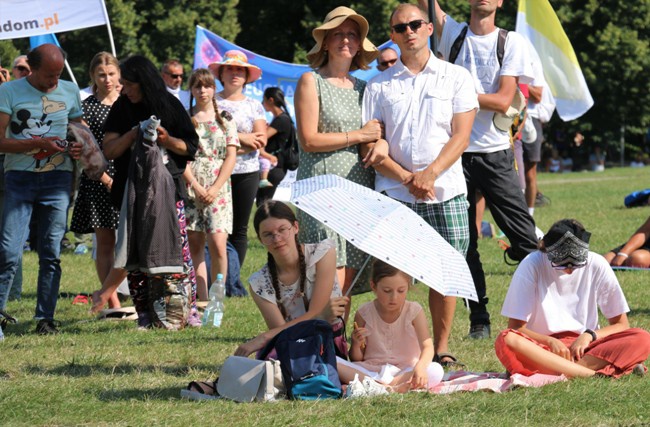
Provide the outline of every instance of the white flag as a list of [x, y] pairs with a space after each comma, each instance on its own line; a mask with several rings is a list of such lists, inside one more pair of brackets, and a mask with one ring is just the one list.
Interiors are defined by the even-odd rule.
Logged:
[[594, 102], [569, 39], [564, 31], [558, 18], [548, 0], [520, 0], [517, 15], [516, 31], [528, 39], [536, 49], [542, 63], [545, 78], [555, 99], [557, 112], [564, 121], [572, 120], [581, 116], [590, 109]]
[[77, 29], [103, 25], [107, 25], [104, 0], [1, 0], [0, 5], [0, 40], [22, 38], [51, 33], [58, 33]]

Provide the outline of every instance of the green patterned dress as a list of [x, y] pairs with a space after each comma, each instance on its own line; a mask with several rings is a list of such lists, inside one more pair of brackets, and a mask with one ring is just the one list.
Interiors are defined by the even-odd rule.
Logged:
[[[353, 88], [349, 89], [336, 87], [328, 82], [317, 72], [312, 72], [315, 79], [319, 102], [319, 112], [318, 133], [337, 133], [351, 131], [361, 128], [361, 105], [366, 82], [357, 78]], [[358, 145], [329, 152], [308, 152], [300, 151], [300, 164], [297, 174], [298, 180], [326, 174], [334, 174], [370, 188], [374, 188], [374, 172], [372, 168], [365, 169], [358, 153]], [[298, 210], [298, 220], [300, 224], [299, 240], [304, 243], [316, 243], [328, 238], [333, 239], [337, 244], [337, 266], [346, 266], [357, 269], [361, 267], [367, 255], [350, 244], [337, 234], [314, 218]]]

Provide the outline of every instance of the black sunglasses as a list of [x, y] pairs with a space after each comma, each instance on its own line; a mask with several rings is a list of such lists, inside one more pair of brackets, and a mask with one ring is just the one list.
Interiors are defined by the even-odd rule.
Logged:
[[26, 72], [30, 71], [29, 68], [26, 67], [21, 65], [18, 65], [14, 67], [14, 68], [22, 72]]
[[394, 64], [397, 60], [397, 58], [385, 61], [383, 61], [379, 62], [380, 65], [385, 67]]
[[413, 32], [417, 32], [422, 25], [429, 23], [424, 20], [420, 19], [421, 20], [417, 20], [411, 21], [407, 23], [397, 24], [393, 26], [392, 27], [392, 28], [395, 32], [400, 34], [405, 32], [408, 26]]
[[184, 76], [184, 74], [175, 74], [167, 72], [164, 72], [168, 75], [174, 79], [183, 78]]

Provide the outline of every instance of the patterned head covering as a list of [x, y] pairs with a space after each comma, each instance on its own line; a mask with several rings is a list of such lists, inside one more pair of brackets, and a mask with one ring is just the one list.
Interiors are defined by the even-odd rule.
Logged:
[[589, 242], [591, 234], [577, 221], [569, 219], [565, 219], [555, 223], [544, 237], [544, 244], [548, 258], [554, 268], [562, 269], [567, 268], [580, 268], [586, 266], [589, 248]]

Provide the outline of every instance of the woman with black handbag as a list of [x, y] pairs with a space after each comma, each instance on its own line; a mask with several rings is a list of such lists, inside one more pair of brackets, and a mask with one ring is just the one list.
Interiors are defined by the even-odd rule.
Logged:
[[[283, 91], [278, 87], [270, 87], [265, 90], [262, 103], [265, 110], [273, 115], [273, 119], [267, 128], [267, 145], [264, 150], [270, 158], [271, 163], [276, 163], [275, 167], [269, 171], [267, 180], [273, 185], [258, 189], [256, 203], [259, 207], [265, 200], [272, 199], [276, 190], [277, 186], [284, 178], [288, 168], [285, 160], [282, 154], [287, 145], [291, 143], [290, 136], [294, 126], [286, 105]], [[261, 152], [260, 157], [264, 156]]]

